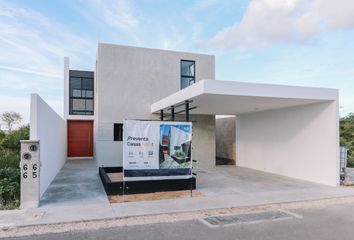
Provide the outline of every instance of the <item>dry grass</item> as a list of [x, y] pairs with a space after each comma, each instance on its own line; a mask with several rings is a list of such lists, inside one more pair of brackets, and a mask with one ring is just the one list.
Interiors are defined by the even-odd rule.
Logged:
[[[110, 203], [134, 202], [141, 201], [147, 201], [156, 200], [169, 199], [184, 198], [191, 197], [191, 195], [190, 190], [185, 190], [181, 191], [176, 191], [156, 192], [153, 193], [135, 194], [121, 196], [121, 195], [108, 196]], [[193, 189], [193, 193], [192, 197], [200, 197], [204, 196], [201, 192], [194, 190]]]

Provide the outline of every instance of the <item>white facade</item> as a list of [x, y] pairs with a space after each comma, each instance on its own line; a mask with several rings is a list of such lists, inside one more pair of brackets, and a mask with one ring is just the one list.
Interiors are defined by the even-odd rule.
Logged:
[[[198, 169], [207, 169], [215, 167], [215, 115], [236, 115], [236, 158], [236, 165], [333, 186], [339, 184], [339, 155], [338, 106], [338, 91], [334, 89], [316, 88], [247, 83], [227, 81], [215, 81], [215, 56], [198, 54], [105, 44], [99, 44], [98, 48], [94, 84], [94, 116], [69, 116], [68, 104], [69, 75], [65, 74], [65, 119], [75, 119], [94, 120], [94, 156], [99, 167], [122, 166], [122, 141], [114, 141], [114, 124], [121, 123], [126, 119], [159, 119], [160, 110], [167, 111], [168, 107], [193, 99], [193, 105], [198, 107], [190, 112], [193, 123], [193, 158], [198, 161]], [[181, 60], [195, 61], [195, 84], [181, 90]], [[65, 72], [69, 72], [69, 63], [68, 58], [65, 62]]]

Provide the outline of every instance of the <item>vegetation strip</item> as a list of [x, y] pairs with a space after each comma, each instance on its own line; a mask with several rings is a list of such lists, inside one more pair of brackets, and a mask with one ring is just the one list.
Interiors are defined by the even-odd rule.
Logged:
[[21, 123], [22, 118], [20, 114], [13, 112], [5, 112], [0, 115], [1, 122], [6, 126], [6, 130], [0, 130], [0, 210], [4, 210], [15, 209], [19, 207], [20, 191], [20, 140], [25, 140], [29, 139], [29, 125], [22, 125], [15, 129], [13, 128], [17, 125]]

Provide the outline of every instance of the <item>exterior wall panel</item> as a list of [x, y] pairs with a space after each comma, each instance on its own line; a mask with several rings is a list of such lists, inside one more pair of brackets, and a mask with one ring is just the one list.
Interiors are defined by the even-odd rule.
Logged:
[[40, 195], [41, 197], [64, 164], [66, 160], [67, 148], [67, 143], [66, 122], [37, 94], [31, 94], [30, 130], [30, 140], [39, 140], [40, 148], [40, 160], [41, 164], [40, 169]]
[[97, 132], [95, 139], [95, 156], [99, 166], [121, 166], [122, 159], [121, 150], [121, 142], [113, 142], [113, 123], [122, 123], [124, 119], [159, 119], [159, 115], [152, 115], [150, 110], [151, 104], [179, 90], [180, 90], [180, 60], [193, 60], [196, 62], [195, 69], [195, 75], [196, 81], [203, 79], [215, 79], [215, 72], [214, 56], [142, 48], [130, 47], [106, 44], [99, 44], [97, 56], [96, 77], [96, 84], [95, 129]]
[[286, 176], [333, 186], [339, 185], [339, 168], [338, 115], [338, 105], [337, 101], [330, 101], [330, 102], [266, 111], [255, 113], [237, 115], [236, 128], [237, 165], [263, 171]]

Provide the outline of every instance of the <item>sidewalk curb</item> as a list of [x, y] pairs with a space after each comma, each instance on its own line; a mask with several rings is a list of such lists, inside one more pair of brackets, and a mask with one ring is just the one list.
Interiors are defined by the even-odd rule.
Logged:
[[113, 217], [91, 220], [84, 220], [68, 222], [62, 222], [46, 224], [37, 224], [8, 227], [4, 227], [0, 229], [0, 239], [6, 237], [26, 236], [30, 234], [35, 235], [39, 235], [51, 233], [60, 233], [73, 231], [77, 231], [101, 229], [105, 229], [114, 227], [118, 227], [140, 225], [158, 223], [164, 223], [181, 221], [192, 220], [209, 216], [225, 215], [252, 212], [258, 212], [283, 209], [282, 210], [312, 208], [322, 208], [327, 206], [354, 203], [354, 196], [348, 196], [350, 197], [327, 198], [315, 200], [287, 202], [259, 205], [225, 208], [180, 212], [175, 212], [159, 214], [153, 214], [134, 216], [129, 216]]

